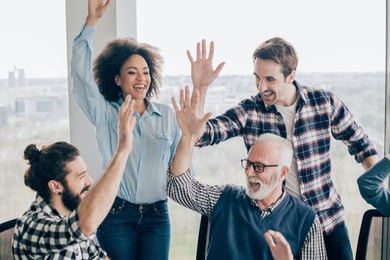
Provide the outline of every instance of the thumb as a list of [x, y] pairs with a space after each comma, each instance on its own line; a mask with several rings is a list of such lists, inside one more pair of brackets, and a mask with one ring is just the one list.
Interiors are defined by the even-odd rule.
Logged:
[[212, 114], [213, 113], [209, 112], [207, 113], [203, 116], [201, 120], [202, 120], [203, 123], [206, 123], [212, 115]]

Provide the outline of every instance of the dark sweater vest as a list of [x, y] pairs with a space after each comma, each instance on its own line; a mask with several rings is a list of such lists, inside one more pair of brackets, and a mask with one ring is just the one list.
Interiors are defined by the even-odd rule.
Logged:
[[207, 254], [207, 259], [212, 260], [225, 260], [230, 259], [234, 260], [267, 259], [273, 259], [269, 248], [264, 238], [264, 234], [267, 230], [272, 229], [281, 232], [290, 244], [291, 249], [295, 258], [298, 254], [302, 246], [310, 228], [314, 222], [315, 214], [314, 210], [296, 198], [291, 196], [287, 192], [283, 199], [270, 215], [262, 219], [259, 208], [252, 204], [251, 199], [247, 196], [244, 188], [239, 186], [227, 185], [214, 208], [214, 211], [210, 221], [210, 229]]

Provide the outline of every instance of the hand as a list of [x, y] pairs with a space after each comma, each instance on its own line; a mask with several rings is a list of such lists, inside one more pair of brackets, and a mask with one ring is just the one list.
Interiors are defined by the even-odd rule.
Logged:
[[264, 235], [265, 239], [267, 242], [270, 248], [271, 252], [272, 255], [275, 260], [291, 260], [294, 258], [293, 257], [290, 246], [288, 242], [281, 233], [276, 231], [270, 230], [268, 230]]
[[196, 55], [196, 59], [195, 62], [189, 50], [187, 50], [187, 56], [191, 64], [191, 73], [192, 81], [194, 88], [204, 88], [199, 90], [201, 91], [207, 89], [208, 85], [209, 85], [215, 80], [225, 64], [225, 62], [220, 63], [214, 71], [213, 67], [214, 45], [213, 41], [210, 42], [210, 48], [208, 56], [207, 55], [206, 40], [202, 38], [202, 42], [197, 42]]
[[103, 15], [107, 9], [110, 3], [110, 0], [88, 0], [88, 15], [86, 19], [86, 24], [90, 26], [95, 27], [98, 21]]
[[201, 117], [198, 113], [199, 99], [199, 90], [194, 88], [193, 93], [191, 98], [189, 92], [189, 87], [185, 85], [185, 90], [180, 89], [180, 107], [178, 106], [174, 97], [172, 97], [172, 102], [174, 109], [176, 113], [176, 117], [180, 128], [182, 132], [182, 135], [186, 135], [191, 136], [197, 138], [203, 133], [203, 129], [205, 124], [210, 117], [212, 113], [207, 113]]
[[118, 150], [129, 152], [132, 150], [133, 144], [133, 129], [137, 119], [133, 116], [135, 100], [132, 99], [130, 95], [127, 95], [124, 102], [120, 108], [118, 114]]

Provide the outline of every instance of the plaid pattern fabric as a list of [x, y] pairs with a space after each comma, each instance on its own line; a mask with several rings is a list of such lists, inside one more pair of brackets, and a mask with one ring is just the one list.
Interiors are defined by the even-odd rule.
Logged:
[[101, 249], [98, 243], [95, 235], [85, 237], [81, 232], [79, 227], [77, 211], [73, 211], [69, 216], [61, 217], [56, 210], [48, 204], [37, 194], [36, 200], [32, 203], [30, 207], [16, 223], [12, 244], [12, 250], [15, 260], [24, 259], [22, 260], [39, 259], [62, 259], [67, 260], [96, 259], [104, 259], [107, 253]]
[[[190, 168], [182, 175], [174, 177], [171, 173], [169, 168], [168, 171], [168, 177], [167, 192], [168, 196], [181, 205], [200, 213], [211, 217], [214, 207], [222, 193], [225, 186], [217, 185], [209, 185], [203, 184], [197, 181], [192, 177]], [[303, 260], [323, 259], [327, 259], [321, 224], [317, 215], [310, 229], [303, 245], [300, 251], [299, 258]], [[271, 214], [275, 208], [279, 205], [281, 201], [285, 198], [284, 194], [279, 200], [264, 211], [258, 210], [262, 218], [264, 218]]]
[[[336, 190], [331, 178], [330, 146], [332, 137], [343, 142], [347, 147], [350, 154], [354, 156], [356, 161], [360, 163], [367, 157], [377, 154], [375, 147], [363, 130], [355, 121], [351, 112], [339, 98], [329, 91], [301, 86], [298, 82], [294, 82], [300, 97], [297, 103], [292, 139], [297, 166], [297, 172], [300, 189], [304, 201], [314, 208], [318, 214], [324, 230], [327, 233], [331, 232], [335, 226], [344, 221], [344, 210], [340, 196]], [[275, 106], [266, 107], [262, 100], [261, 96], [258, 94], [247, 99], [242, 100], [238, 105], [228, 110], [223, 114], [209, 120], [204, 133], [197, 146], [213, 145], [236, 136], [242, 135], [247, 151], [262, 133], [273, 133], [286, 138], [287, 132], [282, 115], [276, 110]]]

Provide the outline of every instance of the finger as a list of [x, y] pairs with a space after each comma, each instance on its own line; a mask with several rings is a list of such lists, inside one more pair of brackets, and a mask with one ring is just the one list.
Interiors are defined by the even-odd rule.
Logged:
[[211, 119], [212, 113], [210, 112], [206, 113], [202, 118], [203, 119], [201, 119], [203, 124], [207, 124], [206, 123], [209, 119], [210, 117]]
[[287, 244], [288, 242], [283, 235], [279, 232], [275, 231], [274, 234], [274, 238], [277, 243]]
[[[134, 105], [132, 102], [134, 101], [130, 95], [127, 95], [125, 98], [124, 102], [120, 108], [119, 111], [122, 115], [126, 116], [126, 114], [129, 114], [129, 110], [131, 113]], [[132, 113], [131, 114], [132, 116]]]
[[185, 104], [184, 101], [185, 103], [184, 90], [182, 89], [180, 89], [180, 109], [182, 110], [184, 108]]
[[276, 246], [275, 242], [270, 231], [267, 231], [264, 235], [266, 241], [270, 248], [272, 248]]
[[194, 61], [192, 56], [189, 50], [186, 51], [187, 55], [188, 58], [190, 62], [191, 63], [195, 62]]
[[202, 39], [202, 60], [206, 59], [207, 54], [206, 41], [205, 39]]
[[217, 67], [214, 72], [215, 77], [217, 77], [218, 76], [220, 72], [223, 68], [225, 64], [225, 62], [221, 62]]
[[106, 0], [104, 4], [104, 9], [107, 9], [110, 4], [110, 0]]
[[212, 60], [214, 55], [214, 43], [212, 40], [210, 43], [210, 47], [209, 54], [207, 59]]
[[191, 108], [191, 103], [190, 92], [189, 87], [187, 84], [185, 87], [185, 106], [189, 108], [190, 106]]
[[176, 99], [173, 97], [172, 96], [171, 101], [173, 106], [176, 113], [180, 112], [179, 111], [178, 104], [177, 106]]
[[200, 46], [200, 42], [197, 42], [196, 53], [196, 59], [197, 61], [201, 60], [201, 53]]

